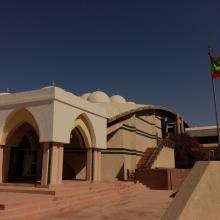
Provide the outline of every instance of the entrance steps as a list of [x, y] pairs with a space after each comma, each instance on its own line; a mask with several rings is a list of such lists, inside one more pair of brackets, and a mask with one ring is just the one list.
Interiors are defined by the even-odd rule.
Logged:
[[50, 186], [47, 188], [41, 188], [30, 186], [0, 186], [0, 220], [25, 220], [29, 219], [33, 220], [44, 219], [47, 217], [55, 215], [67, 211], [77, 211], [82, 208], [91, 207], [96, 202], [100, 202], [100, 206], [106, 207], [120, 201], [121, 196], [131, 195], [134, 193], [150, 190], [138, 182], [136, 185], [132, 182], [107, 181], [105, 182], [94, 183], [84, 182], [67, 182], [60, 185]]
[[55, 195], [56, 192], [53, 190], [49, 190], [46, 188], [29, 187], [27, 186], [0, 186], [0, 192], [6, 192], [23, 193], [38, 194]]

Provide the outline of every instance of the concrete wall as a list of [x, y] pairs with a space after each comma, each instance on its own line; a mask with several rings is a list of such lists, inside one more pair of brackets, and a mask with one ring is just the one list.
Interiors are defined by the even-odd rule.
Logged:
[[137, 164], [141, 157], [142, 156], [135, 155], [139, 153], [120, 150], [117, 151], [111, 150], [107, 151], [104, 152], [106, 153], [102, 153], [102, 179], [114, 179], [127, 180], [129, 172], [133, 171], [134, 172], [137, 167]]
[[220, 161], [207, 161], [205, 162], [197, 162], [184, 182], [176, 196], [168, 209], [162, 218], [162, 220], [187, 220], [196, 219], [194, 220], [220, 219], [220, 211], [219, 213], [220, 205], [220, 189], [219, 185], [220, 181]]
[[152, 168], [157, 168], [155, 167], [162, 168], [175, 168], [175, 161], [174, 150], [173, 148], [169, 148], [164, 146], [161, 150], [159, 154], [154, 162], [152, 166]]
[[[160, 118], [156, 118], [154, 114], [140, 114], [131, 116], [110, 126], [108, 129], [108, 136], [107, 149], [106, 154], [102, 155], [103, 159], [102, 167], [103, 171], [102, 177], [111, 179], [112, 178], [116, 178], [117, 174], [123, 172], [124, 179], [127, 179], [128, 170], [136, 170], [138, 162], [143, 154], [147, 148], [157, 147], [157, 135], [161, 133], [161, 123]], [[165, 167], [174, 167], [174, 158], [173, 151], [169, 150], [162, 150], [161, 155], [158, 159], [156, 166]], [[108, 174], [104, 174], [106, 168], [108, 170]], [[107, 154], [111, 151], [115, 153]], [[113, 165], [109, 167], [109, 163]]]
[[158, 137], [162, 138], [162, 131], [161, 127], [162, 129], [161, 118], [160, 116], [154, 116], [155, 118], [155, 122], [156, 132], [158, 136]]
[[106, 131], [107, 123], [105, 118], [102, 118], [87, 112], [85, 112], [79, 109], [75, 108], [73, 108], [60, 102], [55, 101], [54, 104], [54, 110], [53, 131], [53, 137], [54, 141], [64, 143], [69, 143], [69, 138], [71, 131], [72, 130], [74, 126], [74, 122], [81, 114], [85, 113], [86, 117], [88, 118], [87, 121], [90, 127], [90, 131], [92, 132], [92, 135], [95, 140], [93, 146], [93, 147], [102, 148], [106, 148], [106, 135], [107, 137]]
[[156, 137], [157, 131], [155, 125], [155, 117], [152, 115], [139, 115], [137, 118], [134, 114], [133, 116], [115, 124], [111, 126], [107, 129], [112, 131], [108, 133], [108, 140], [107, 147], [110, 148], [124, 147], [130, 149], [134, 149], [142, 151], [145, 151], [147, 147], [154, 147], [157, 143]]
[[64, 160], [63, 172], [64, 176], [69, 175], [70, 175], [71, 171], [73, 176], [74, 172], [76, 176], [76, 179], [79, 179], [86, 180], [86, 166], [87, 156], [86, 152], [84, 153], [65, 153], [64, 151], [64, 157], [63, 162]]
[[[69, 143], [69, 137], [74, 125], [76, 119], [83, 114], [85, 118], [94, 140], [92, 147], [100, 148], [102, 149], [106, 148], [106, 138], [107, 134], [106, 131], [107, 123], [105, 111], [97, 106], [74, 95], [59, 88], [53, 87], [49, 87], [38, 90], [20, 93], [5, 95], [0, 96], [0, 144], [5, 145], [5, 140], [10, 129], [4, 129], [8, 121], [13, 128], [23, 122], [28, 122], [39, 130], [39, 136], [40, 142], [50, 142]], [[33, 120], [28, 120], [32, 117], [37, 124], [32, 123]], [[19, 111], [23, 109], [26, 109], [21, 113]], [[9, 119], [13, 118], [13, 120]]]
[[107, 140], [108, 140], [107, 145], [108, 148], [122, 148], [124, 146], [123, 141], [123, 130], [119, 129], [120, 130], [117, 130], [109, 134]]
[[135, 179], [148, 187], [152, 189], [159, 190], [178, 190], [181, 186], [183, 182], [186, 178], [188, 175], [190, 171], [190, 169], [165, 169], [160, 168], [158, 169], [147, 169], [142, 172], [136, 173], [135, 174]]
[[124, 173], [125, 167], [124, 168], [125, 159], [123, 155], [124, 154], [103, 154], [102, 152], [101, 159], [101, 174], [102, 180], [116, 179], [123, 180], [125, 172]]
[[[36, 132], [39, 130], [39, 134], [40, 142], [45, 142], [48, 140], [52, 140], [53, 132], [52, 134], [53, 128], [52, 130], [53, 122], [53, 104], [51, 103], [46, 104], [44, 103], [38, 103], [38, 105], [31, 106], [25, 105], [19, 105], [13, 108], [5, 109], [0, 110], [0, 140], [2, 145], [4, 145], [8, 134], [12, 131], [11, 130], [15, 128], [25, 121], [29, 123], [35, 128]], [[36, 125], [34, 125], [34, 121], [30, 118], [34, 118]], [[6, 125], [8, 124], [9, 126]]]

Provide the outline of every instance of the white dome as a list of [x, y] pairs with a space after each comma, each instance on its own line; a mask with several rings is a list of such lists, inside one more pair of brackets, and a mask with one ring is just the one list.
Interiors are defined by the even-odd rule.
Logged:
[[99, 102], [103, 103], [104, 101], [104, 103], [109, 102], [111, 102], [109, 96], [105, 93], [101, 91], [95, 91], [97, 92], [92, 92], [94, 93], [90, 94], [87, 100], [93, 102]]
[[129, 101], [126, 103], [131, 104], [137, 104], [135, 102]]
[[81, 98], [85, 99], [86, 100], [87, 100], [91, 93], [86, 93], [82, 95], [81, 94]]
[[4, 92], [0, 93], [0, 95], [7, 95], [11, 93], [8, 92]]
[[125, 98], [119, 95], [114, 95], [110, 98], [111, 100], [111, 102], [116, 103], [126, 103], [126, 102]]
[[54, 88], [56, 86], [45, 86], [47, 87], [43, 87], [42, 89]]

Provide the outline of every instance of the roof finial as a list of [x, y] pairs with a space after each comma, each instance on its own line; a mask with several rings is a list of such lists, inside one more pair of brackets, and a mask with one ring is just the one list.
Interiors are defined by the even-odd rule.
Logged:
[[55, 86], [55, 83], [53, 79], [52, 84], [52, 86]]

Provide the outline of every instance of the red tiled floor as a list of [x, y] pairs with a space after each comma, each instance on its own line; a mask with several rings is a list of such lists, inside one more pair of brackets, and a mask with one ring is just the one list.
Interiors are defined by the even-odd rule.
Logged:
[[45, 219], [46, 220], [96, 220], [140, 220], [156, 220], [160, 219], [172, 200], [170, 196], [174, 191], [151, 190], [147, 190], [144, 192], [139, 192], [124, 196], [118, 201], [113, 203], [106, 201], [97, 201], [91, 206], [84, 208], [79, 211], [70, 212], [63, 213], [58, 216]]

